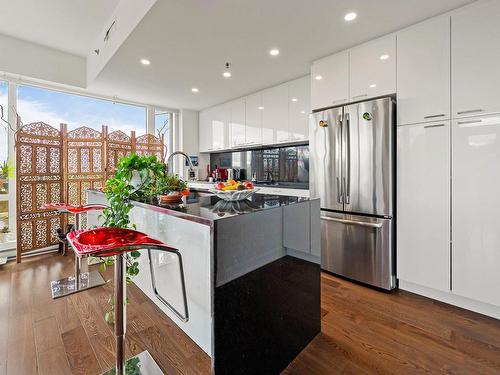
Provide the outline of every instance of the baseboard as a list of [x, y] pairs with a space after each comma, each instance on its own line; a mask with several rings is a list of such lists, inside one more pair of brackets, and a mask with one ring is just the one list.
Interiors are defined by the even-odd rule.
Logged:
[[447, 292], [441, 291], [409, 282], [403, 280], [399, 280], [399, 288], [403, 290], [407, 291], [446, 303], [452, 305], [472, 311], [498, 319], [500, 319], [500, 307], [474, 300], [454, 294], [451, 292]]

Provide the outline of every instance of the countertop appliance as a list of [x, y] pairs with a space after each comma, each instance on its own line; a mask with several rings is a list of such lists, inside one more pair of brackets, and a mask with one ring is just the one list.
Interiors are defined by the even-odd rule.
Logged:
[[321, 267], [326, 270], [345, 277], [388, 290], [396, 288], [395, 265], [395, 221], [394, 217], [395, 199], [395, 142], [394, 138], [395, 120], [395, 103], [392, 97], [387, 97], [312, 113], [310, 124], [310, 181], [311, 197], [319, 197], [321, 202]]

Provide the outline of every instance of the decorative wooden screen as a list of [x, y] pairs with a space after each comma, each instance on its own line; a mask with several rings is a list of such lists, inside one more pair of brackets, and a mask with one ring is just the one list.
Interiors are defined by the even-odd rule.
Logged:
[[164, 156], [164, 145], [163, 136], [160, 138], [154, 136], [150, 134], [145, 134], [136, 138], [136, 151], [137, 155], [156, 155], [158, 159], [163, 160]]
[[[67, 203], [74, 205], [82, 205], [86, 204], [86, 190], [93, 188], [102, 188], [105, 183], [105, 177], [104, 126], [102, 133], [84, 126], [66, 133], [66, 126], [64, 124], [64, 137], [65, 170], [65, 178]], [[82, 223], [84, 227], [86, 220], [86, 215], [81, 215]], [[74, 221], [74, 217], [69, 217], [70, 222]]]
[[118, 130], [107, 134], [106, 139], [106, 179], [113, 176], [119, 161], [122, 157], [127, 156], [135, 151], [135, 133], [133, 130], [131, 136], [126, 135], [123, 131]]
[[21, 126], [16, 133], [17, 181], [17, 259], [20, 263], [21, 254], [25, 252], [54, 245], [58, 242], [56, 230], [63, 227], [63, 217], [54, 210], [44, 210], [40, 208], [46, 203], [56, 203], [64, 201], [62, 151], [63, 147], [62, 134], [62, 128], [58, 130], [43, 122], [38, 122]]

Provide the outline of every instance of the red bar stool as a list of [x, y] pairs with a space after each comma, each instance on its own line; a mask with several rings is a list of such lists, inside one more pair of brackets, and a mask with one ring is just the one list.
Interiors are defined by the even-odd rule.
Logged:
[[[51, 286], [52, 298], [55, 299], [75, 293], [78, 291], [92, 288], [103, 285], [106, 283], [104, 279], [97, 270], [88, 272], [88, 263], [82, 261], [84, 258], [75, 253], [75, 258], [74, 275], [57, 280], [51, 281]], [[86, 212], [105, 209], [108, 206], [96, 204], [92, 204], [81, 206], [74, 206], [62, 203], [50, 203], [43, 206], [44, 209], [55, 209], [60, 213], [75, 215], [75, 229], [80, 230], [81, 219], [80, 217], [81, 213]]]
[[145, 351], [125, 362], [125, 354], [126, 312], [125, 298], [126, 294], [126, 265], [125, 254], [134, 250], [144, 249], [165, 251], [174, 254], [178, 257], [181, 273], [181, 284], [185, 307], [185, 320], [188, 316], [187, 299], [182, 264], [182, 258], [179, 251], [143, 233], [134, 230], [118, 228], [94, 228], [96, 229], [83, 230], [70, 232], [67, 237], [68, 241], [76, 253], [80, 256], [100, 256], [105, 257], [114, 256], [114, 300], [116, 351], [116, 367], [104, 373], [122, 375], [126, 365], [139, 367], [138, 371], [133, 373], [162, 375], [163, 373], [149, 353]]

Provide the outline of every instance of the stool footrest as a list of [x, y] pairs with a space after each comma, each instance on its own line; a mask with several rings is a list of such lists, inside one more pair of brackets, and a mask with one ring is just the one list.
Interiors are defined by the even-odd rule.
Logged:
[[51, 286], [52, 298], [55, 299], [59, 298], [79, 292], [85, 290], [100, 286], [106, 284], [106, 282], [102, 276], [98, 271], [92, 271], [88, 272], [84, 272], [80, 274], [80, 284], [78, 288], [76, 284], [76, 279], [74, 275], [57, 280], [51, 281]]
[[[136, 356], [132, 357], [125, 362], [126, 373], [145, 375], [164, 375], [164, 374], [159, 367], [148, 351], [144, 351]], [[102, 375], [115, 375], [116, 373], [115, 367], [103, 373]], [[135, 369], [135, 371], [132, 370]]]

